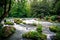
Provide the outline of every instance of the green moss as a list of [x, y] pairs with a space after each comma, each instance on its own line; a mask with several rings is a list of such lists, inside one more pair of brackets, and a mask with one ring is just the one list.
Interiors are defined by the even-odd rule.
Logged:
[[18, 18], [15, 18], [17, 19], [14, 19], [14, 22], [17, 24], [23, 23], [21, 22], [23, 21]]
[[37, 30], [37, 32], [41, 33], [42, 31], [42, 25], [39, 24], [36, 30]]
[[4, 22], [5, 25], [14, 25], [14, 23], [12, 22], [7, 21], [9, 22]]
[[49, 16], [46, 16], [44, 19], [48, 21], [49, 20]]
[[56, 16], [52, 16], [49, 18], [53, 21], [56, 21], [57, 20], [57, 16], [55, 15]]
[[15, 32], [16, 29], [13, 27], [6, 26], [2, 28], [2, 35], [0, 36], [4, 37], [8, 37]]
[[56, 26], [52, 26], [48, 28], [51, 30], [49, 31], [56, 32], [60, 32], [60, 27]]
[[38, 34], [40, 33], [33, 31], [29, 31], [31, 32], [28, 32], [22, 35], [23, 39], [24, 38], [35, 40], [46, 40], [46, 35], [42, 34]]
[[26, 24], [26, 22], [21, 22], [24, 24]]

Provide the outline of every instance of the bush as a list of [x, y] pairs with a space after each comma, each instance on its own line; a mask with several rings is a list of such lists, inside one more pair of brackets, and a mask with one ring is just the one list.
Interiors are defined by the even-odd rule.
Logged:
[[23, 23], [21, 22], [23, 21], [18, 18], [15, 18], [17, 19], [14, 19], [14, 22], [17, 24]]
[[37, 32], [32, 31], [28, 32], [22, 35], [23, 39], [24, 38], [35, 40], [46, 40], [46, 35], [40, 34]]
[[55, 15], [56, 16], [51, 16], [51, 18], [49, 18], [53, 21], [56, 21], [57, 20], [57, 16]]
[[14, 25], [14, 23], [12, 22], [7, 21], [9, 22], [4, 22], [5, 25]]
[[42, 31], [42, 25], [38, 25], [37, 30], [36, 28], [37, 32], [41, 33]]
[[51, 30], [49, 31], [56, 32], [60, 32], [60, 27], [56, 26], [52, 26], [48, 28]]
[[13, 27], [6, 26], [2, 28], [2, 33], [1, 37], [8, 37], [15, 32], [16, 29]]

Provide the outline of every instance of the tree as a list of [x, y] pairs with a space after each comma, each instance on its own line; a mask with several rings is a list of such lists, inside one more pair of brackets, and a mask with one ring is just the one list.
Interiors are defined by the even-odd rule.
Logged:
[[[48, 5], [47, 0], [43, 0], [39, 2], [36, 0], [35, 0], [31, 3], [31, 7], [32, 13], [31, 13], [33, 17], [45, 17], [43, 16], [49, 15], [49, 3]], [[36, 15], [37, 15], [38, 16], [36, 16]]]
[[3, 13], [0, 17], [0, 22], [7, 16], [10, 10], [11, 6], [11, 0], [0, 0], [0, 8], [4, 9], [3, 10]]

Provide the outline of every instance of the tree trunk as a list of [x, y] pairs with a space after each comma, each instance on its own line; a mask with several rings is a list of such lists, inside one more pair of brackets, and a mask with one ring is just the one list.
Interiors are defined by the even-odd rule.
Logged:
[[7, 8], [7, 4], [6, 0], [5, 1], [4, 8], [4, 12], [2, 16], [0, 18], [0, 24], [1, 22], [8, 14], [10, 10], [11, 6], [11, 0], [9, 0], [9, 6], [8, 11], [5, 10], [7, 10], [6, 6]]

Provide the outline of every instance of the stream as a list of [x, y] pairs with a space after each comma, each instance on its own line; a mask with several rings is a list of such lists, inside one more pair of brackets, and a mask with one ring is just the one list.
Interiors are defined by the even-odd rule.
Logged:
[[[29, 19], [31, 18], [27, 19], [29, 18], [27, 18], [22, 21], [26, 22], [26, 24], [18, 24], [14, 23], [14, 27], [16, 28], [16, 32], [11, 36], [7, 39], [3, 39], [6, 40], [27, 40], [29, 39], [24, 39], [22, 38], [22, 34], [30, 31], [35, 31], [37, 29], [35, 28], [37, 27], [30, 25], [27, 24], [31, 24], [35, 22], [37, 25], [38, 23], [43, 25], [42, 32], [42, 33], [47, 35], [47, 40], [51, 40], [51, 37], [55, 35], [57, 35], [49, 30], [49, 26], [53, 25], [53, 23], [48, 22], [44, 21], [40, 21], [34, 20], [34, 18]], [[14, 22], [12, 18], [10, 21], [13, 22]], [[8, 19], [8, 21], [9, 21], [9, 20]], [[55, 24], [56, 26], [56, 23]], [[59, 23], [58, 22], [58, 24], [59, 24]]]

